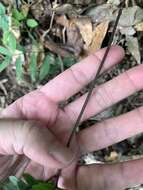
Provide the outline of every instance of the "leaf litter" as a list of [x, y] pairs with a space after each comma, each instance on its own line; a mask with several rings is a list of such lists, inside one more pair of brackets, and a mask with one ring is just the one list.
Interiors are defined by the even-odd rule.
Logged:
[[[18, 6], [15, 0], [1, 0], [1, 3], [6, 9], [5, 19], [10, 19], [10, 22], [0, 22], [0, 36], [4, 39], [1, 27], [9, 27], [10, 35], [14, 35], [17, 41], [16, 48], [11, 43], [11, 47], [14, 51], [10, 62], [8, 58], [4, 59], [9, 50], [6, 46], [6, 41], [0, 41], [1, 48], [0, 61], [3, 61], [2, 69], [0, 91], [0, 103], [2, 108], [3, 108], [32, 89], [38, 88], [52, 78], [69, 67], [85, 57], [96, 51], [102, 47], [106, 46], [118, 11], [119, 0], [102, 0], [98, 1], [92, 0], [77, 0], [73, 1], [69, 0], [63, 2], [46, 0], [38, 0], [34, 1], [30, 0], [24, 1], [18, 0]], [[131, 3], [127, 4], [123, 11], [123, 15], [119, 25], [115, 40], [118, 45], [123, 45], [126, 50], [126, 54], [127, 58], [121, 66], [118, 66], [111, 71], [104, 75], [99, 79], [99, 83], [105, 82], [113, 77], [137, 64], [140, 64], [143, 60], [143, 50], [142, 46], [143, 40], [143, 8], [142, 1], [138, 0], [133, 4]], [[84, 127], [101, 119], [102, 119], [123, 113], [142, 104], [143, 93], [141, 91], [138, 96], [136, 95], [124, 101], [103, 113], [103, 114], [96, 116], [86, 123], [85, 122]], [[105, 162], [120, 160], [124, 157], [128, 158], [131, 151], [128, 144], [134, 149], [132, 144], [129, 139], [126, 143], [124, 142], [103, 151], [96, 153], [99, 162], [101, 160]], [[136, 155], [140, 154], [138, 150], [138, 136], [135, 141], [136, 147]], [[5, 92], [9, 91], [12, 85], [12, 91], [6, 97]], [[14, 14], [10, 14], [15, 10], [19, 11]], [[0, 13], [3, 14], [2, 9], [0, 9]], [[0, 14], [0, 18], [5, 17]], [[92, 160], [96, 157], [92, 155]], [[21, 14], [21, 20], [18, 19]], [[1, 88], [1, 84], [5, 87]]]

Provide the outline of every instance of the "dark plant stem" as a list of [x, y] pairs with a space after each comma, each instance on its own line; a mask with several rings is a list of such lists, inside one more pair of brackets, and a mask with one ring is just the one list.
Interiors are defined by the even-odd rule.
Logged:
[[9, 176], [13, 176], [17, 174], [19, 174], [21, 177], [21, 175], [26, 168], [30, 162], [30, 159], [28, 158], [24, 155], [21, 155], [17, 156], [17, 157], [10, 169], [4, 172], [4, 175], [0, 177], [2, 178], [0, 182], [5, 183], [7, 181], [8, 181]]
[[[100, 65], [95, 76], [95, 77], [91, 83], [89, 87], [89, 90], [85, 101], [80, 112], [75, 124], [70, 135], [66, 145], [69, 149], [70, 146], [77, 129], [79, 126], [83, 115], [90, 99], [92, 95], [92, 93], [98, 78], [104, 65], [111, 48], [113, 41], [117, 28], [120, 18], [122, 14], [122, 11], [124, 7], [125, 3], [125, 1], [122, 1], [121, 4], [118, 14], [117, 19], [116, 17], [115, 25], [114, 25], [110, 40], [102, 60], [101, 61]], [[57, 188], [58, 179], [62, 171], [63, 170], [59, 170], [57, 175], [56, 176], [56, 186]]]
[[19, 1], [17, 0], [15, 0], [17, 10], [19, 11], [20, 10], [19, 7]]
[[92, 81], [90, 86], [89, 87], [88, 93], [85, 101], [81, 110], [74, 126], [67, 143], [67, 147], [70, 147], [70, 145], [72, 141], [74, 135], [76, 131], [80, 124], [80, 122], [84, 113], [85, 110], [89, 101], [91, 96], [92, 96], [92, 93], [98, 78], [104, 65], [108, 55], [111, 48], [112, 44], [116, 31], [119, 21], [120, 18], [122, 14], [123, 6], [119, 9], [119, 11], [118, 16], [117, 16], [111, 37], [109, 43], [102, 60], [98, 69], [95, 77], [93, 81]]

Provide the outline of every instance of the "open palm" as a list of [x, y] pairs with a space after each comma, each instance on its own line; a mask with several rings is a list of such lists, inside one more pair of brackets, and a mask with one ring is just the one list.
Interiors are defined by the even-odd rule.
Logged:
[[[62, 108], [59, 106], [61, 102], [65, 101], [78, 92], [93, 79], [98, 68], [105, 51], [105, 49], [102, 49], [79, 63], [73, 66], [41, 88], [24, 96], [16, 101], [2, 112], [2, 117], [6, 118], [35, 120], [42, 121], [57, 138], [60, 141], [64, 144], [66, 144], [68, 137], [80, 111], [86, 97], [86, 94], [78, 98]], [[113, 190], [117, 190], [126, 188], [132, 185], [143, 183], [143, 160], [138, 160], [136, 161], [131, 161], [123, 163], [108, 165], [98, 165], [82, 166], [77, 169], [75, 169], [74, 165], [68, 169], [63, 170], [61, 179], [59, 183], [67, 189], [78, 190], [90, 189], [91, 190]], [[89, 152], [101, 149], [135, 135], [143, 131], [143, 125], [142, 121], [143, 115], [143, 108], [139, 108], [123, 115], [103, 121], [95, 125], [81, 131], [76, 136], [77, 146], [79, 146], [80, 152]], [[96, 87], [91, 98], [84, 114], [82, 118], [82, 122], [94, 115], [100, 112], [123, 99], [140, 90], [143, 88], [143, 66], [141, 65], [135, 67], [113, 79], [101, 85]], [[49, 166], [51, 165], [45, 167], [34, 162], [31, 162], [27, 169], [27, 171], [32, 173], [35, 177], [47, 179], [57, 172]], [[103, 72], [120, 62], [124, 56], [124, 52], [120, 47], [116, 46], [112, 47], [102, 71]], [[132, 173], [130, 171], [132, 167]]]

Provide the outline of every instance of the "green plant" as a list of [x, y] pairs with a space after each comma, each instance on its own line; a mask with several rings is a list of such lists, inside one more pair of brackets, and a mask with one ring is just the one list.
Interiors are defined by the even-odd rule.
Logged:
[[1, 183], [1, 188], [5, 190], [59, 190], [59, 188], [56, 188], [54, 183], [50, 181], [46, 182], [45, 182], [38, 180], [34, 179], [31, 175], [27, 174], [24, 174], [23, 177], [23, 179], [18, 179], [18, 178], [14, 176], [10, 176], [8, 181], [2, 184]]
[[[18, 31], [19, 29], [19, 27], [24, 23], [22, 22], [26, 21], [28, 27], [31, 28], [38, 26], [38, 23], [33, 19], [29, 19], [27, 18], [27, 14], [23, 11], [21, 11], [21, 12], [15, 9], [12, 9], [12, 16], [8, 16], [6, 13], [6, 9], [2, 3], [0, 3], [0, 28], [2, 31], [2, 38], [0, 48], [0, 53], [2, 60], [0, 64], [0, 72], [2, 72], [11, 62], [15, 62], [16, 68], [16, 75], [19, 82], [22, 79], [23, 67], [22, 68], [23, 63], [23, 59], [25, 51], [25, 47], [21, 46], [14, 33], [13, 27], [17, 27]], [[33, 73], [31, 73], [31, 77], [33, 80]], [[31, 60], [31, 61], [33, 65], [33, 60]]]
[[[27, 72], [29, 72], [30, 76], [32, 82], [40, 81], [40, 82], [44, 80], [47, 76], [48, 75], [52, 76], [55, 75], [65, 68], [67, 68], [74, 64], [76, 61], [73, 57], [61, 58], [58, 56], [53, 55], [52, 53], [44, 53], [44, 49], [42, 45], [34, 37], [31, 33], [30, 30], [38, 26], [38, 22], [34, 19], [28, 17], [28, 11], [23, 9], [21, 10], [17, 10], [16, 8], [12, 8], [11, 12], [13, 13], [11, 15], [7, 15], [5, 6], [1, 3], [0, 4], [0, 28], [2, 31], [2, 39], [0, 43], [0, 56], [1, 60], [0, 65], [0, 72], [7, 68], [9, 64], [14, 63], [16, 68], [16, 75], [17, 81], [21, 81], [23, 78], [23, 66], [25, 61], [25, 57], [24, 56], [26, 52], [26, 49], [23, 44], [21, 34], [22, 30], [25, 30], [27, 32], [28, 36], [31, 41], [32, 50], [29, 54], [28, 63], [28, 67]], [[43, 58], [39, 65], [39, 55], [42, 51], [43, 55]]]
[[23, 9], [20, 11], [15, 8], [13, 8], [12, 11], [12, 18], [14, 22], [17, 26], [20, 26], [21, 25], [21, 21], [25, 21], [28, 27], [30, 28], [34, 28], [38, 26], [38, 22], [34, 19], [28, 18], [28, 11]]

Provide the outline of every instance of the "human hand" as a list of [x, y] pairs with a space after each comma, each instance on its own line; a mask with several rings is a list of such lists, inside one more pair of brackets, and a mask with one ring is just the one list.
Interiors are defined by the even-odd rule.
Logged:
[[[39, 120], [45, 123], [48, 129], [56, 136], [58, 140], [65, 144], [72, 128], [76, 120], [85, 99], [86, 94], [65, 106], [63, 110], [58, 107], [59, 103], [66, 100], [80, 90], [93, 79], [106, 49], [102, 49], [69, 69], [51, 81], [43, 87], [21, 98], [4, 110], [2, 114], [2, 118], [27, 119]], [[82, 166], [77, 169], [74, 174], [66, 170], [62, 172], [63, 184], [66, 189], [82, 190], [86, 189], [109, 190], [123, 189], [132, 185], [139, 184], [143, 182], [143, 176], [142, 172], [143, 168], [143, 160], [137, 160], [123, 163], [108, 165], [100, 165]], [[128, 113], [115, 118], [109, 119], [81, 131], [76, 135], [76, 139], [82, 152], [88, 152], [101, 149], [135, 135], [143, 131], [142, 118], [143, 113], [141, 107]], [[106, 83], [96, 87], [84, 114], [82, 118], [82, 122], [132, 94], [142, 89], [143, 85], [142, 81], [143, 77], [143, 66], [141, 65], [135, 67]], [[123, 50], [116, 46], [111, 48], [111, 49], [102, 72], [105, 71], [121, 61], [124, 56]], [[38, 177], [42, 176], [42, 171], [45, 178], [49, 178], [55, 171], [51, 170], [50, 166], [42, 166], [35, 163], [30, 166], [28, 171], [35, 171], [32, 173]], [[71, 186], [70, 179], [74, 180], [72, 188]], [[130, 168], [132, 168], [132, 172], [130, 172]]]
[[[0, 177], [1, 181], [7, 180], [8, 176], [14, 175], [16, 174], [21, 175], [21, 172], [27, 167], [30, 162], [35, 162], [38, 164], [50, 167], [52, 170], [56, 169], [60, 169], [70, 164], [73, 153], [59, 142], [55, 136], [45, 127], [45, 125], [40, 122], [32, 121], [7, 119], [3, 120], [1, 118], [0, 123], [0, 155], [1, 153], [0, 160]], [[5, 154], [7, 156], [1, 156]], [[14, 154], [15, 156], [9, 156]], [[17, 155], [22, 155], [18, 157]]]

